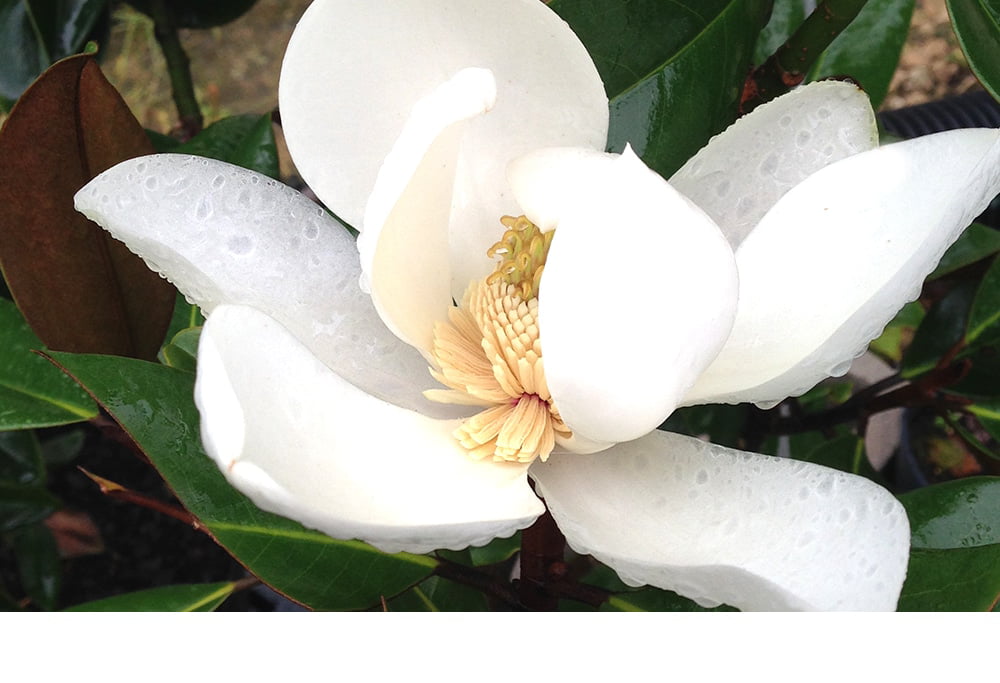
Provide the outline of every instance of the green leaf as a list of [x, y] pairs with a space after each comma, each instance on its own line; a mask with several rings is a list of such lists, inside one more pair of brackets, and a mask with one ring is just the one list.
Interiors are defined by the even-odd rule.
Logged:
[[487, 611], [489, 606], [485, 594], [470, 587], [450, 581], [440, 577], [433, 576], [388, 602], [388, 611], [427, 612], [468, 612]]
[[15, 430], [66, 424], [93, 419], [98, 413], [96, 405], [80, 388], [43, 358], [31, 351], [45, 348], [28, 326], [12, 302], [0, 298], [0, 430]]
[[[614, 593], [600, 606], [599, 611], [616, 611], [634, 612], [657, 611], [671, 612], [712, 611], [737, 611], [733, 608], [725, 605], [715, 608], [703, 608], [696, 603], [673, 592], [649, 587], [637, 590], [627, 587], [611, 569], [604, 565], [596, 565], [587, 572], [583, 578], [582, 582]], [[592, 609], [573, 601], [565, 600], [560, 603], [560, 611], [583, 611]]]
[[766, 22], [770, 6], [770, 0], [631, 0], [556, 0], [549, 5], [569, 23], [593, 57], [610, 100], [609, 150], [622, 151], [627, 143], [652, 168], [667, 178], [710, 139], [736, 119], [738, 104], [758, 34]]
[[[217, 27], [235, 20], [251, 9], [258, 0], [170, 0], [167, 4], [178, 27], [185, 28], [203, 29]], [[145, 14], [149, 14], [149, 0], [128, 0], [129, 4]]]
[[171, 340], [179, 333], [184, 330], [194, 327], [199, 327], [203, 325], [205, 321], [200, 309], [196, 304], [189, 303], [179, 291], [176, 296], [175, 305], [170, 325], [167, 332], [166, 339]]
[[669, 431], [674, 431], [693, 436], [707, 435], [713, 443], [729, 447], [737, 447], [745, 429], [750, 413], [750, 406], [746, 404], [734, 405], [715, 404], [710, 405], [683, 407], [674, 412], [660, 428]]
[[468, 549], [469, 555], [472, 565], [477, 566], [484, 566], [506, 561], [512, 557], [519, 551], [521, 544], [521, 534], [518, 532], [508, 538], [497, 538], [485, 546], [479, 547], [472, 547]]
[[76, 605], [63, 610], [69, 612], [207, 612], [213, 611], [232, 594], [236, 586], [234, 582], [219, 582], [215, 583], [173, 585], [139, 591]]
[[1000, 596], [1000, 544], [979, 546], [948, 549], [917, 549], [912, 551], [906, 579], [898, 605], [898, 611], [991, 611]]
[[759, 65], [766, 61], [776, 50], [782, 46], [804, 20], [806, 16], [805, 5], [801, 0], [775, 0], [769, 21], [761, 32], [755, 45], [753, 63]]
[[902, 49], [905, 44], [914, 7], [914, 0], [868, 0], [863, 9], [842, 33], [835, 39], [814, 64], [808, 75], [807, 81], [814, 81], [829, 77], [848, 76], [858, 82], [870, 97], [874, 108], [878, 108], [888, 91], [889, 85], [897, 66]]
[[7, 532], [41, 521], [61, 507], [60, 501], [42, 487], [35, 485], [21, 485], [0, 481], [0, 532]]
[[280, 173], [275, 139], [270, 114], [261, 116], [253, 115], [234, 116], [218, 121], [204, 130], [189, 141], [176, 148], [173, 152], [203, 156], [238, 165], [277, 179]]
[[43, 460], [48, 468], [60, 467], [69, 464], [81, 453], [85, 440], [85, 432], [81, 429], [72, 429], [72, 430], [44, 440], [41, 445]]
[[0, 132], [0, 268], [18, 307], [34, 331], [49, 348], [67, 351], [108, 353], [153, 359], [160, 347], [172, 312], [175, 291], [172, 285], [147, 268], [142, 259], [74, 209], [74, 194], [96, 175], [126, 159], [150, 153], [152, 149], [143, 129], [90, 55], [66, 58], [52, 66], [22, 95]]
[[44, 486], [45, 468], [41, 448], [33, 431], [29, 430], [0, 432], [0, 480], [13, 484], [28, 485], [38, 484]]
[[432, 573], [437, 562], [429, 557], [406, 554], [387, 555], [361, 542], [336, 540], [287, 519], [260, 510], [226, 482], [215, 463], [203, 452], [199, 437], [198, 414], [193, 401], [194, 375], [156, 364], [116, 357], [54, 353], [50, 356], [89, 391], [144, 451], [185, 507], [203, 523], [211, 535], [251, 571], [282, 594], [321, 610], [361, 609], [378, 603], [380, 596], [392, 596], [421, 581]]
[[853, 434], [825, 440], [799, 459], [853, 474], [859, 475], [878, 482], [882, 481], [881, 476], [871, 465], [865, 452], [864, 440]]
[[974, 74], [995, 99], [1000, 99], [1000, 2], [996, 0], [947, 0], [947, 5], [956, 36]]
[[652, 588], [646, 588], [641, 590], [619, 593], [611, 597], [600, 607], [600, 611], [649, 612], [695, 612], [718, 611], [739, 611], [734, 608], [725, 605], [714, 608], [708, 608], [702, 607], [695, 602], [670, 591], [659, 590]]
[[932, 370], [944, 354], [950, 350], [964, 338], [969, 311], [973, 301], [973, 283], [963, 281], [930, 308], [914, 335], [913, 341], [904, 356], [901, 369], [901, 376], [906, 379], [911, 379]]
[[972, 223], [962, 234], [959, 238], [945, 253], [935, 270], [928, 276], [927, 280], [932, 280], [948, 274], [1000, 252], [1000, 231], [979, 223]]
[[900, 495], [899, 499], [906, 509], [911, 525], [911, 547], [924, 549], [948, 549], [973, 547], [1000, 543], [1000, 477], [972, 477], [933, 485]]
[[1000, 385], [995, 378], [1000, 377], [1000, 349], [994, 346], [981, 346], [974, 349], [962, 358], [972, 366], [967, 374], [961, 379], [947, 388], [947, 392], [961, 397], [968, 398], [978, 403], [995, 403], [1000, 400]]
[[18, 529], [11, 533], [12, 546], [17, 561], [19, 574], [22, 587], [33, 603], [43, 609], [51, 611], [55, 609], [61, 582], [61, 567], [56, 542], [50, 530], [43, 523], [36, 523]]
[[174, 339], [161, 350], [161, 359], [163, 363], [173, 368], [192, 373], [196, 371], [198, 345], [202, 327], [184, 329], [172, 338]]
[[34, 0], [0, 0], [0, 65], [0, 99], [12, 102], [46, 69], [55, 61], [82, 51], [87, 39], [107, 6], [109, 0], [64, 0], [57, 2]]
[[901, 361], [905, 350], [909, 345], [915, 332], [925, 317], [925, 311], [919, 302], [914, 301], [904, 305], [894, 318], [886, 327], [881, 335], [870, 343], [869, 349], [897, 366]]
[[978, 286], [969, 314], [965, 336], [967, 344], [987, 344], [1000, 340], [1000, 258], [996, 258], [984, 275]]

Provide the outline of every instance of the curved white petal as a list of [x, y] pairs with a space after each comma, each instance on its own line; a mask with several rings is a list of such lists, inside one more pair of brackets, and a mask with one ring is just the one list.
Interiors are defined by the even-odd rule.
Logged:
[[557, 226], [539, 289], [539, 328], [547, 383], [559, 412], [572, 431], [594, 441], [612, 442], [633, 439], [655, 428], [669, 415], [700, 372], [711, 362], [729, 333], [736, 305], [737, 279], [732, 250], [712, 221], [647, 167], [628, 148], [622, 156], [584, 155], [572, 150], [543, 150], [511, 165], [512, 186], [530, 188], [530, 194], [517, 194], [527, 217]]
[[1000, 190], [1000, 130], [971, 129], [947, 132], [891, 145], [848, 158], [821, 170], [785, 195], [739, 248], [736, 255], [740, 276], [740, 298], [736, 321], [726, 346], [685, 399], [688, 403], [750, 401], [767, 404], [804, 392], [828, 375], [840, 376], [905, 303], [916, 298], [924, 279], [947, 248]]
[[527, 484], [525, 468], [472, 461], [451, 435], [458, 421], [437, 421], [380, 401], [352, 386], [327, 368], [272, 318], [249, 307], [219, 306], [207, 322], [201, 338], [195, 397], [201, 416], [202, 437], [207, 451], [232, 484], [264, 509], [288, 517], [336, 538], [363, 540], [386, 552], [426, 552], [440, 548], [458, 549], [481, 544], [529, 525], [544, 509]]
[[97, 177], [76, 194], [76, 207], [141, 256], [151, 268], [165, 276], [209, 315], [219, 303], [249, 304], [269, 314], [292, 331], [311, 351], [347, 380], [378, 397], [433, 415], [454, 415], [422, 397], [421, 391], [435, 385], [421, 356], [394, 337], [381, 322], [368, 297], [357, 288], [360, 271], [354, 239], [318, 205], [284, 185], [251, 171], [210, 159], [177, 155], [157, 155], [125, 161]]
[[445, 319], [452, 304], [449, 238], [449, 223], [458, 154], [466, 120], [485, 113], [493, 106], [497, 89], [492, 74], [487, 70], [469, 68], [460, 72], [416, 105], [399, 138], [383, 163], [365, 210], [364, 229], [358, 240], [363, 277], [362, 287], [371, 291], [373, 302], [386, 324], [400, 339], [429, 353], [433, 344], [433, 325]]
[[536, 488], [572, 547], [609, 565], [630, 585], [647, 584], [675, 591], [708, 607], [724, 603], [746, 610], [894, 610], [906, 572], [910, 536], [906, 512], [891, 494], [866, 479], [811, 464], [732, 450], [680, 435], [657, 431], [596, 455], [563, 455], [531, 467]]
[[670, 183], [712, 217], [735, 249], [781, 196], [817, 170], [846, 157], [875, 148], [878, 143], [875, 115], [867, 95], [854, 84], [835, 81], [820, 81], [800, 87], [757, 108], [711, 140], [670, 179]]
[[311, 5], [294, 31], [283, 63], [279, 91], [283, 125], [290, 151], [303, 177], [333, 211], [357, 227], [380, 167], [399, 135], [415, 103], [465, 67], [490, 69], [497, 79], [497, 107], [466, 126], [453, 202], [453, 256], [456, 299], [460, 297], [470, 280], [482, 278], [492, 267], [483, 252], [500, 237], [499, 217], [517, 210], [505, 183], [505, 166], [511, 158], [539, 147], [563, 145], [605, 148], [608, 122], [607, 101], [599, 75], [583, 45], [563, 21], [538, 0], [381, 0], [372, 3], [353, 0], [318, 0]]

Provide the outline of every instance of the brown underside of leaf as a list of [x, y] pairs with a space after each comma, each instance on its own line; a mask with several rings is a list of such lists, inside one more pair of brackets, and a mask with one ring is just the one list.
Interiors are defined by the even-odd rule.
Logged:
[[74, 352], [102, 353], [154, 359], [167, 328], [175, 299], [174, 289], [120, 243], [73, 209], [73, 195], [94, 176], [124, 160], [154, 152], [149, 140], [115, 89], [108, 83], [93, 58], [81, 55], [61, 60], [45, 72], [20, 98], [0, 132], [0, 265], [9, 288], [30, 326], [49, 348]]

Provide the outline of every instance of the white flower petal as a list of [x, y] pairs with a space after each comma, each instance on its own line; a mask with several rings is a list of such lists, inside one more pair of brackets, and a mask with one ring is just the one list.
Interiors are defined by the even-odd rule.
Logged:
[[537, 489], [573, 549], [610, 565], [630, 586], [647, 584], [675, 591], [708, 607], [722, 603], [748, 610], [894, 610], [906, 571], [910, 536], [906, 512], [891, 494], [866, 479], [811, 464], [732, 450], [680, 435], [656, 431], [642, 438], [595, 455], [562, 455], [530, 469]]
[[357, 288], [360, 271], [354, 239], [318, 205], [280, 183], [250, 171], [214, 160], [178, 155], [158, 155], [125, 161], [95, 178], [76, 195], [76, 207], [141, 256], [152, 269], [164, 275], [208, 315], [221, 303], [250, 304], [281, 322], [331, 368], [369, 393], [430, 415], [455, 415], [423, 397], [420, 392], [435, 385], [428, 373], [425, 359], [388, 332], [373, 308], [369, 297]]
[[875, 117], [867, 95], [854, 84], [834, 81], [821, 81], [798, 88], [759, 107], [716, 136], [669, 180], [672, 185], [704, 210], [714, 219], [735, 249], [782, 195], [814, 172], [838, 160], [876, 147], [878, 141]]
[[200, 411], [203, 443], [230, 482], [263, 509], [289, 517], [338, 539], [360, 538], [386, 552], [426, 552], [443, 547], [457, 549], [484, 543], [530, 525], [544, 509], [527, 484], [525, 467], [473, 462], [450, 434], [458, 421], [437, 421], [383, 402], [355, 388], [327, 368], [279, 324], [266, 315], [246, 306], [219, 306], [207, 322], [201, 338], [195, 398]]
[[739, 305], [734, 329], [722, 352], [685, 399], [689, 403], [750, 401], [765, 404], [803, 393], [827, 376], [840, 376], [903, 305], [917, 297], [924, 277], [933, 269], [948, 246], [1000, 190], [1000, 130], [970, 129], [943, 133], [894, 144], [845, 159], [814, 174], [783, 197], [736, 252], [740, 281]]
[[633, 439], [659, 426], [721, 347], [730, 330], [736, 303], [737, 279], [732, 250], [712, 221], [647, 167], [628, 148], [622, 156], [590, 155], [571, 150], [545, 150], [520, 160], [510, 168], [513, 188], [530, 188], [530, 194], [517, 195], [529, 219], [557, 225], [539, 290], [539, 327], [547, 382], [560, 415], [574, 432], [594, 441], [611, 442]]
[[492, 74], [487, 69], [464, 69], [417, 103], [399, 138], [383, 163], [365, 210], [364, 229], [358, 240], [363, 278], [362, 287], [370, 291], [376, 308], [389, 328], [402, 340], [429, 353], [433, 345], [433, 325], [445, 318], [452, 303], [449, 237], [449, 224], [458, 153], [467, 119], [483, 114], [493, 106], [496, 88]]
[[333, 211], [358, 228], [381, 163], [395, 143], [415, 103], [462, 69], [473, 67], [491, 69], [497, 80], [497, 105], [489, 114], [469, 123], [466, 129], [454, 199], [453, 234], [454, 291], [458, 300], [469, 281], [483, 277], [491, 267], [483, 252], [499, 237], [498, 217], [516, 210], [505, 181], [506, 163], [513, 157], [540, 147], [560, 145], [605, 148], [608, 122], [607, 101], [599, 75], [580, 40], [558, 16], [537, 0], [498, 2], [494, 0], [318, 0], [310, 6], [294, 32], [283, 62], [279, 93], [283, 125], [290, 150], [303, 177]]

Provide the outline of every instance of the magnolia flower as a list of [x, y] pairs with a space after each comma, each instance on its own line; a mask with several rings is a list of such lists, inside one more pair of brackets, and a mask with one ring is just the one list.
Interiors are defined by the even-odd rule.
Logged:
[[891, 494], [864, 479], [810, 464], [732, 450], [656, 429], [678, 405], [712, 402], [777, 402], [843, 370], [920, 286], [947, 246], [1000, 188], [997, 130], [963, 130], [876, 149], [874, 118], [866, 97], [851, 84], [823, 83], [802, 88], [754, 111], [717, 137], [667, 183], [630, 151], [605, 155], [608, 105], [595, 66], [571, 30], [538, 0], [317, 0], [296, 27], [283, 65], [280, 98], [285, 134], [300, 172], [332, 212], [361, 230], [357, 242], [321, 209], [289, 188], [246, 170], [195, 157], [155, 156], [124, 162], [93, 181], [77, 195], [77, 205], [173, 282], [208, 315], [199, 350], [196, 390], [204, 445], [231, 483], [260, 506], [341, 539], [358, 538], [388, 552], [476, 546], [528, 526], [548, 507], [572, 547], [613, 567], [626, 583], [672, 589], [705, 605], [726, 603], [745, 609], [893, 609], [905, 575], [910, 534], [905, 513]]

